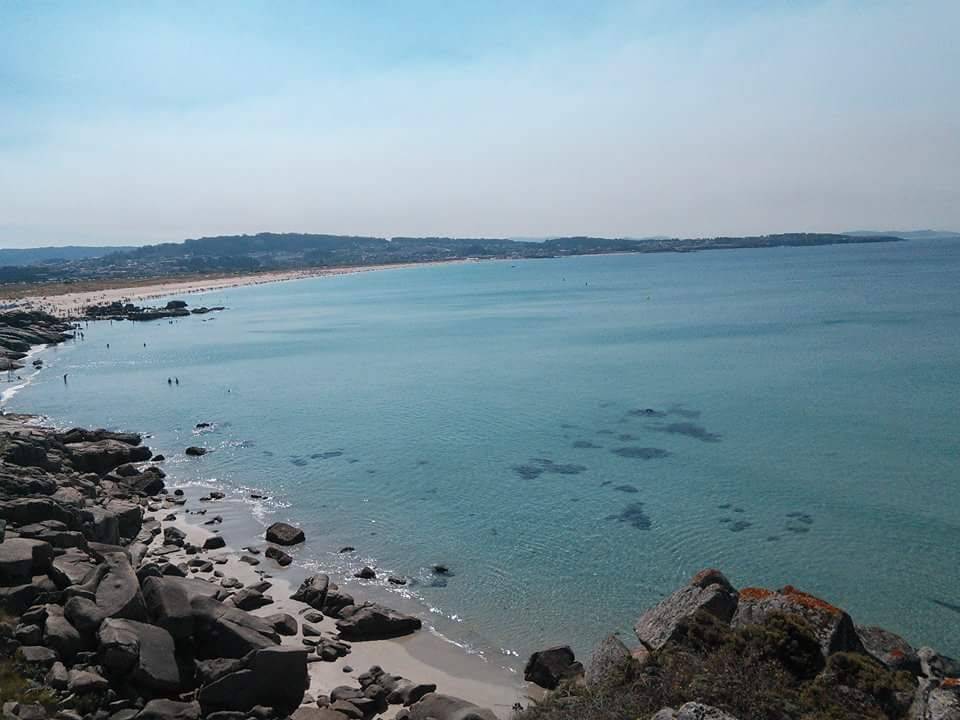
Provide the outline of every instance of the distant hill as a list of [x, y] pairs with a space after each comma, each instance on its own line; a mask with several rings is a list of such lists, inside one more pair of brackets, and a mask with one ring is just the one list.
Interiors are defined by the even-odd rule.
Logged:
[[872, 231], [868, 230], [852, 231], [843, 234], [856, 237], [873, 237], [880, 236], [895, 237], [907, 240], [938, 240], [943, 239], [960, 240], [960, 232], [933, 230], [925, 230], [899, 231], [894, 230], [884, 231]]
[[[299, 233], [261, 233], [253, 235], [216, 236], [133, 248], [51, 248], [10, 251], [18, 255], [16, 266], [0, 258], [0, 284], [43, 282], [73, 282], [95, 279], [146, 279], [201, 274], [237, 274], [263, 271], [430, 262], [469, 259], [539, 259], [614, 253], [685, 253], [716, 250], [831, 245], [857, 243], [902, 242], [900, 237], [870, 234], [862, 235], [815, 233], [788, 233], [758, 236], [695, 238], [604, 238], [584, 236], [552, 237], [534, 242], [495, 238], [399, 237], [392, 238]], [[73, 259], [63, 256], [74, 252]]]
[[24, 266], [45, 263], [55, 263], [101, 257], [118, 252], [130, 252], [134, 247], [120, 246], [89, 247], [85, 246], [63, 246], [61, 247], [48, 247], [15, 249], [0, 249], [0, 266]]

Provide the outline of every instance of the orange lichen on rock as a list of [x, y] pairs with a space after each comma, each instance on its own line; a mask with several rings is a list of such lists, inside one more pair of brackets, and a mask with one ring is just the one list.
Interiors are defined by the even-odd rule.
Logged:
[[942, 687], [949, 688], [960, 688], [960, 678], [952, 677], [946, 677], [942, 682]]
[[762, 600], [776, 594], [772, 591], [764, 588], [754, 587], [740, 589], [739, 594], [740, 600]]
[[789, 585], [781, 589], [780, 593], [798, 604], [813, 610], [819, 610], [834, 615], [838, 615], [842, 614], [842, 610], [821, 599], [797, 589]]

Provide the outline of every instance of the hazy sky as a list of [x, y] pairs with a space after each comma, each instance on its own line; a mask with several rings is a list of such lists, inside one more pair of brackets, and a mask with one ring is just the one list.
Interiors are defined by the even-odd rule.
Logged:
[[155, 242], [224, 233], [292, 231], [387, 235], [529, 236], [583, 234], [614, 236], [743, 234], [798, 230], [960, 228], [960, 1], [847, 2], [543, 0], [244, 2], [0, 2], [0, 246]]

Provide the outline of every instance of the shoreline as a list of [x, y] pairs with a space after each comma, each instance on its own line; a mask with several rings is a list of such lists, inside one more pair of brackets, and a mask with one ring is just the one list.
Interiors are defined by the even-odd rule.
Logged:
[[80, 311], [91, 305], [105, 305], [116, 301], [131, 302], [235, 288], [323, 277], [335, 277], [360, 273], [466, 263], [479, 261], [457, 259], [414, 263], [402, 263], [387, 265], [352, 266], [276, 271], [248, 274], [234, 274], [180, 279], [176, 277], [148, 279], [140, 282], [99, 283], [91, 281], [95, 287], [75, 291], [70, 284], [62, 283], [51, 286], [42, 286], [35, 292], [6, 294], [0, 285], [0, 311], [40, 310], [58, 317], [79, 317]]
[[[387, 593], [370, 592], [349, 579], [330, 575], [331, 582], [337, 582], [356, 599], [356, 604], [385, 601], [389, 607], [421, 617], [424, 627], [412, 635], [392, 639], [355, 642], [350, 653], [332, 662], [309, 662], [310, 694], [328, 693], [335, 687], [358, 682], [358, 677], [374, 664], [416, 683], [436, 683], [438, 693], [448, 694], [493, 711], [500, 718], [511, 718], [517, 704], [525, 705], [543, 693], [522, 680], [522, 674], [479, 652], [473, 652], [433, 628], [420, 600], [390, 596], [389, 600], [375, 596]], [[167, 479], [166, 496], [160, 496], [162, 505], [143, 512], [143, 523], [155, 522], [162, 532], [167, 525], [186, 533], [187, 541], [199, 547], [212, 535], [221, 535], [228, 545], [210, 554], [190, 555], [183, 549], [163, 557], [168, 563], [185, 563], [196, 557], [218, 558], [216, 570], [249, 586], [266, 579], [273, 584], [270, 593], [275, 601], [251, 613], [263, 617], [284, 612], [298, 618], [311, 607], [289, 598], [295, 588], [314, 572], [300, 563], [313, 561], [313, 557], [301, 557], [285, 568], [262, 555], [269, 544], [263, 538], [264, 528], [250, 504], [237, 495], [201, 503], [199, 497], [219, 483], [178, 482], [175, 471]], [[0, 430], [16, 426], [46, 433], [66, 431], [55, 418], [20, 412], [0, 415]], [[24, 377], [2, 392], [1, 407], [28, 384], [39, 371], [24, 367]], [[257, 548], [261, 564], [256, 568], [241, 561], [242, 548]], [[334, 618], [327, 617], [315, 626], [329, 636], [336, 637]], [[295, 636], [280, 638], [283, 646], [300, 647], [303, 642], [302, 626]], [[33, 358], [55, 347], [55, 343], [31, 346], [27, 358]], [[178, 507], [168, 504], [174, 489], [182, 490], [186, 504]], [[169, 456], [183, 452], [183, 448], [155, 446], [151, 451]], [[202, 524], [215, 513], [223, 520], [210, 530]], [[165, 463], [146, 462], [137, 465], [163, 467]], [[383, 717], [392, 718], [398, 708], [392, 708]], [[163, 521], [171, 511], [176, 513], [175, 520]], [[216, 582], [214, 577], [198, 575], [201, 579]], [[150, 438], [150, 428], [143, 429], [145, 438]]]
[[[353, 642], [350, 654], [331, 662], [310, 663], [311, 691], [329, 690], [348, 681], [354, 681], [372, 665], [380, 664], [390, 672], [399, 674], [416, 682], [432, 682], [438, 684], [437, 692], [451, 694], [492, 710], [501, 718], [510, 718], [514, 703], [526, 704], [528, 700], [526, 682], [480, 655], [468, 652], [451, 641], [432, 633], [425, 621], [425, 627], [414, 634], [394, 639]], [[285, 568], [263, 556], [263, 552], [269, 545], [262, 537], [263, 529], [244, 503], [229, 498], [199, 501], [205, 494], [198, 485], [180, 487], [187, 503], [178, 508], [163, 508], [144, 516], [156, 519], [163, 527], [170, 525], [186, 533], [188, 542], [201, 546], [207, 538], [217, 534], [227, 542], [226, 547], [207, 556], [227, 559], [225, 564], [215, 566], [227, 577], [235, 577], [247, 586], [266, 580], [274, 585], [269, 591], [275, 602], [250, 612], [263, 617], [284, 611], [296, 617], [311, 608], [304, 603], [289, 599], [292, 592], [312, 573], [295, 562]], [[244, 549], [258, 551], [259, 565], [253, 566], [240, 560]], [[333, 618], [327, 617], [314, 625], [325, 633], [335, 634]], [[362, 590], [352, 585], [347, 588], [358, 602], [368, 601]], [[302, 629], [297, 635], [282, 638], [283, 644], [298, 646], [302, 639]], [[172, 562], [185, 562], [191, 557], [182, 551], [167, 557]], [[223, 521], [208, 527], [203, 524], [215, 516]], [[175, 512], [177, 519], [162, 522], [168, 512]], [[179, 489], [175, 479], [171, 477], [168, 488]], [[339, 584], [342, 578], [330, 577]], [[260, 533], [250, 531], [255, 527]]]

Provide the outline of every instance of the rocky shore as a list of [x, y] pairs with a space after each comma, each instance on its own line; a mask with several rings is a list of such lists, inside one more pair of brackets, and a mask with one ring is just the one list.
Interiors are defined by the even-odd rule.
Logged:
[[[4, 717], [34, 720], [45, 718], [116, 720], [171, 718], [341, 720], [380, 717], [495, 720], [495, 713], [448, 694], [428, 677], [406, 678], [377, 662], [385, 640], [419, 632], [421, 620], [380, 605], [355, 599], [324, 575], [309, 576], [296, 589], [270, 575], [291, 561], [283, 548], [303, 542], [303, 532], [282, 523], [269, 527], [264, 542], [235, 552], [218, 533], [218, 516], [212, 512], [201, 526], [184, 521], [187, 512], [203, 517], [223, 496], [214, 492], [200, 499], [193, 510], [182, 490], [167, 491], [161, 457], [154, 455], [138, 434], [82, 429], [63, 432], [34, 425], [28, 416], [0, 416], [0, 674], [0, 696]], [[71, 337], [70, 328], [39, 312], [0, 317], [1, 352], [25, 353], [32, 344], [61, 342]], [[366, 662], [358, 672], [348, 663]]]
[[633, 629], [640, 644], [631, 650], [614, 634], [599, 643], [585, 669], [569, 647], [553, 647], [534, 654], [526, 665], [526, 679], [552, 691], [551, 697], [517, 715], [522, 720], [616, 720], [629, 717], [659, 720], [745, 720], [775, 718], [850, 720], [857, 718], [928, 720], [960, 720], [960, 663], [928, 647], [915, 649], [903, 638], [883, 628], [856, 624], [849, 614], [828, 602], [790, 586], [775, 590], [756, 587], [736, 588], [719, 570], [706, 569], [638, 618]]

